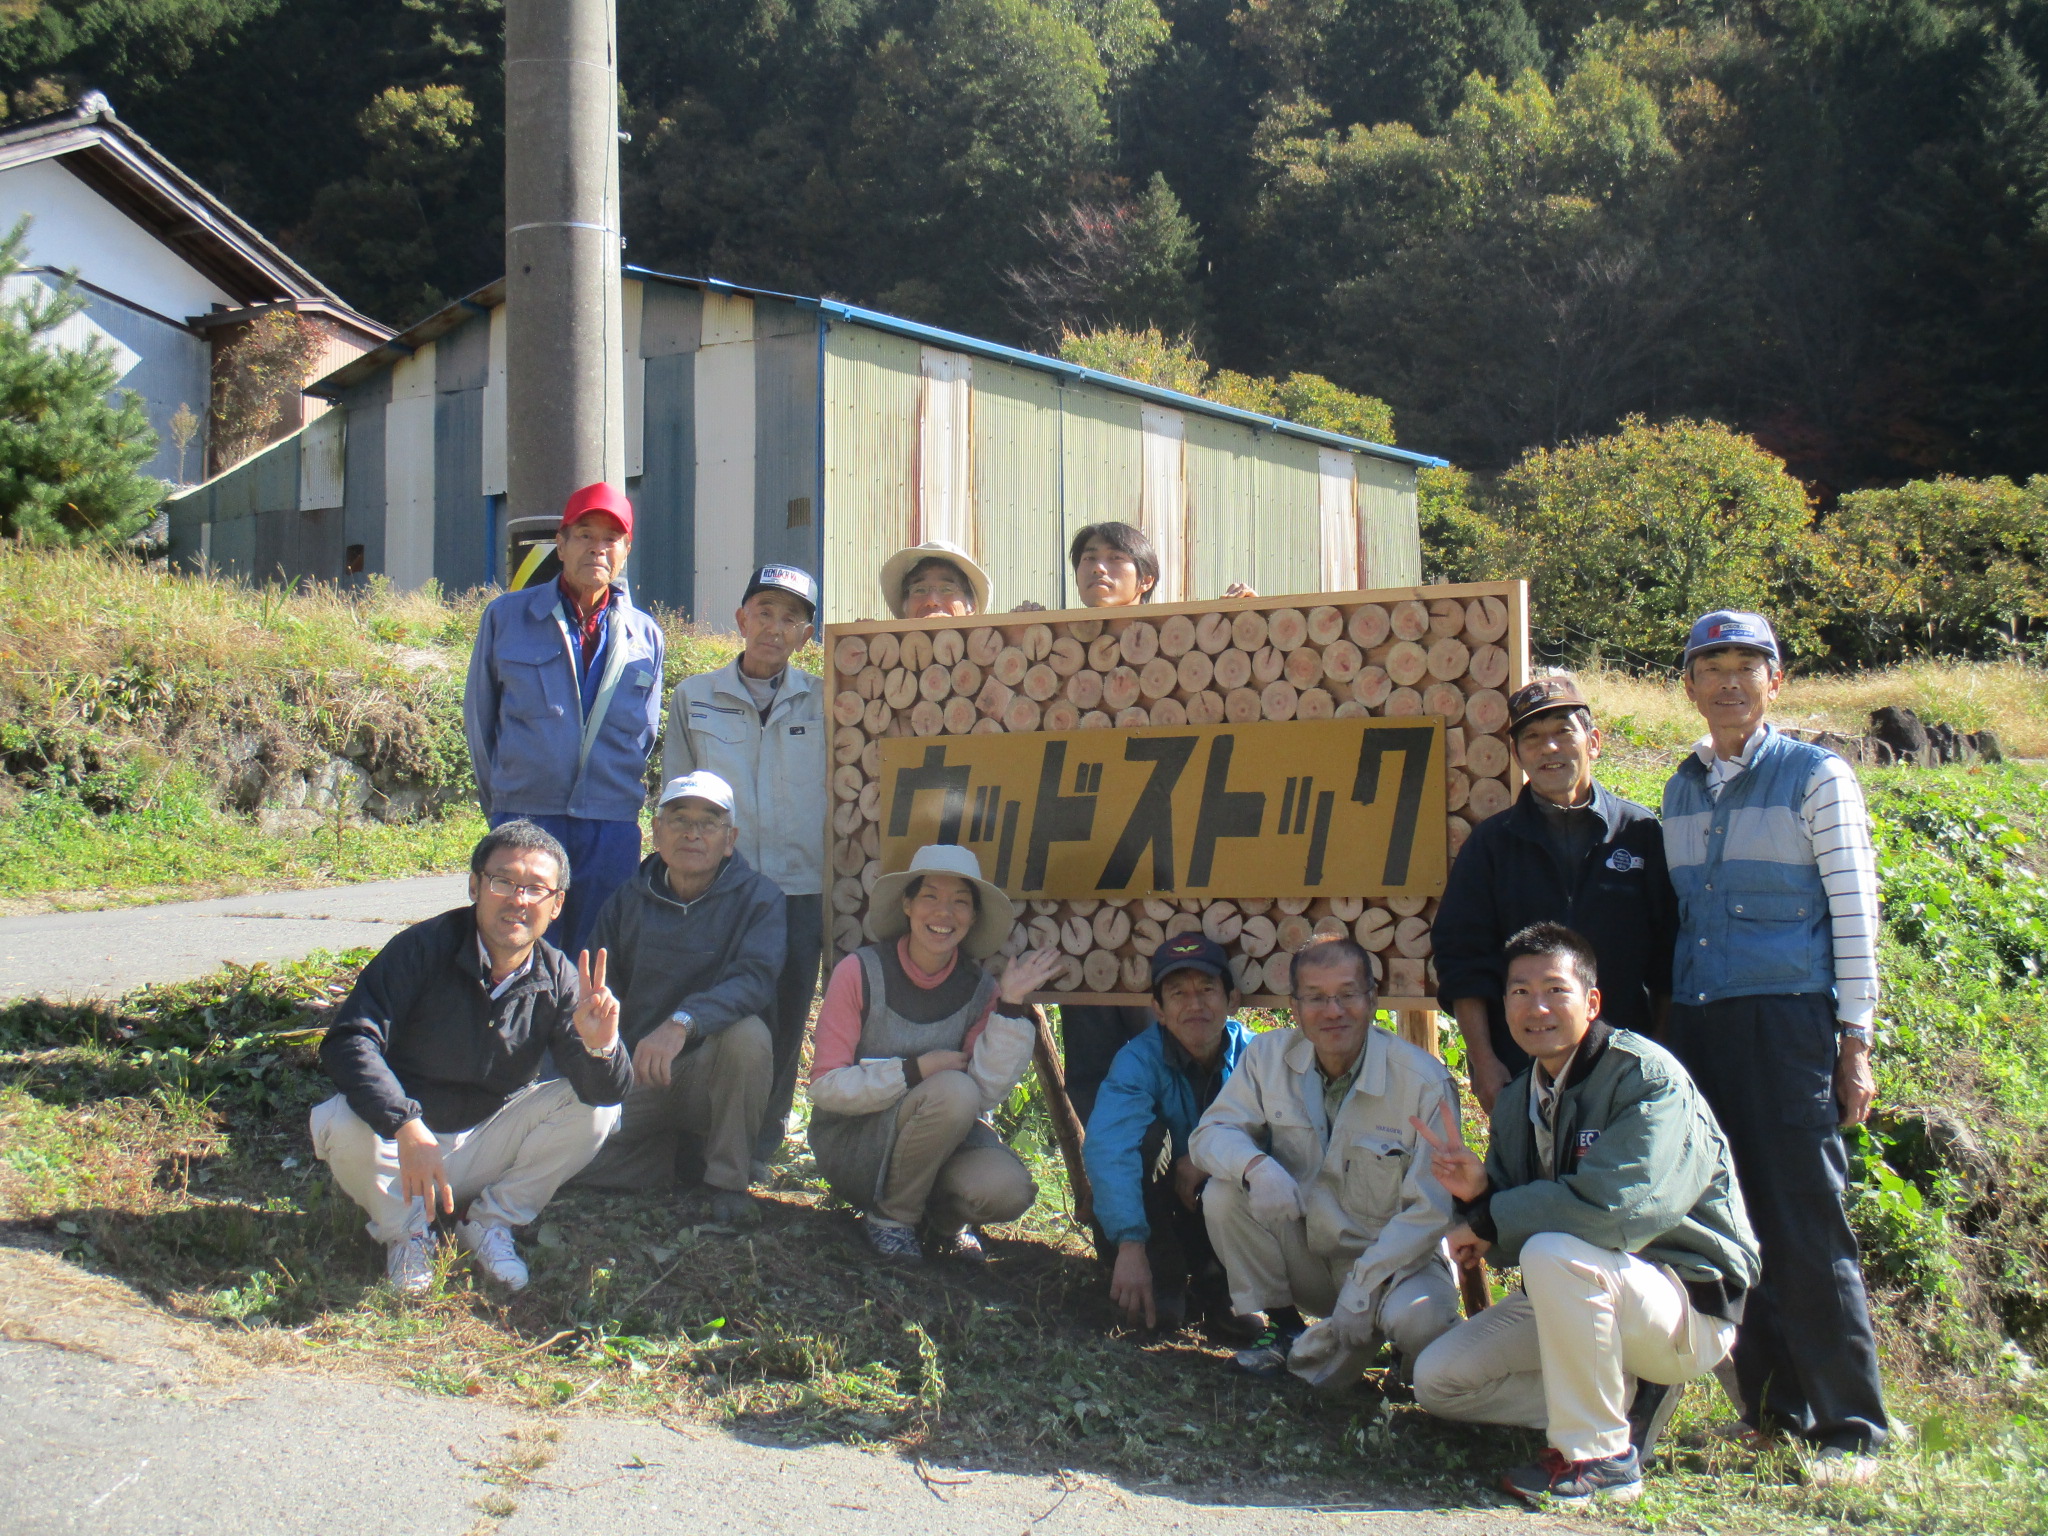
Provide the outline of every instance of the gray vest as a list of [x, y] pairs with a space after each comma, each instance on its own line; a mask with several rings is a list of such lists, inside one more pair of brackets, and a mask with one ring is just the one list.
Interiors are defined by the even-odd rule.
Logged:
[[[930, 1051], [960, 1050], [968, 1032], [987, 1010], [999, 983], [983, 972], [961, 1005], [930, 1022], [919, 1023], [890, 1006], [887, 963], [879, 946], [867, 945], [856, 952], [861, 963], [865, 997], [862, 1029], [856, 1052], [857, 1059], [914, 1058]], [[838, 1197], [864, 1211], [878, 1203], [888, 1172], [896, 1135], [898, 1105], [865, 1115], [846, 1115], [815, 1108], [810, 1121], [809, 1139], [820, 1170]], [[977, 1126], [966, 1144], [997, 1141], [992, 1130]], [[962, 956], [956, 964], [972, 968], [973, 962]]]

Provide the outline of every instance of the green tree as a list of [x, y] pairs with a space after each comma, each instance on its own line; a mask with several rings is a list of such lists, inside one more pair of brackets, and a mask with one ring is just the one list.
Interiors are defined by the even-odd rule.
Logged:
[[2048, 614], [2048, 476], [2037, 476], [2021, 486], [2001, 477], [1978, 481], [1949, 478], [1845, 495], [1821, 526], [1821, 541], [1828, 554], [1829, 636], [1838, 657], [1859, 662], [1891, 662], [1913, 654], [1991, 655], [2006, 652], [2035, 633]]
[[2041, 464], [2042, 425], [2048, 421], [2048, 144], [2048, 105], [2036, 69], [2010, 37], [1995, 37], [1968, 88], [1954, 133], [1917, 148], [1888, 204], [1891, 225], [1899, 237], [1900, 280], [1895, 302], [1907, 350], [1925, 381], [1924, 418], [1941, 436], [1932, 456], [1947, 464], [1973, 463], [2017, 473]]
[[477, 107], [460, 84], [428, 84], [416, 88], [389, 86], [356, 116], [355, 128], [373, 150], [359, 175], [321, 189], [298, 235], [303, 243], [350, 271], [351, 291], [399, 324], [430, 314], [452, 296], [434, 280], [460, 270], [440, 249], [451, 228], [461, 228], [448, 217], [481, 178], [495, 190], [502, 183], [481, 164], [488, 136], [480, 129]]
[[1155, 172], [1142, 194], [1133, 201], [1106, 205], [1075, 203], [1062, 216], [1040, 215], [1032, 227], [1043, 253], [1038, 261], [1004, 274], [1012, 295], [1011, 312], [1029, 327], [1034, 340], [1055, 340], [1069, 331], [1090, 331], [1111, 327], [1191, 335], [1203, 322], [1203, 305], [1197, 274], [1200, 252], [1198, 233], [1163, 176]]
[[1258, 377], [1226, 370], [1212, 372], [1189, 337], [1169, 338], [1153, 327], [1141, 332], [1110, 328], [1090, 333], [1067, 332], [1062, 341], [1059, 355], [1065, 360], [1280, 419], [1385, 444], [1394, 442], [1392, 413], [1383, 401], [1345, 390], [1314, 374], [1294, 373], [1283, 379]]
[[1498, 483], [1491, 514], [1502, 530], [1497, 568], [1531, 580], [1532, 632], [1547, 655], [1577, 661], [1591, 656], [1667, 665], [1675, 660], [1692, 619], [1722, 606], [1767, 612], [1794, 656], [1817, 648], [1818, 622], [1810, 596], [1820, 575], [1821, 550], [1810, 528], [1811, 511], [1804, 488], [1775, 457], [1746, 436], [1715, 423], [1681, 419], [1659, 426], [1632, 415], [1612, 435], [1529, 451]]
[[1202, 395], [1210, 378], [1210, 367], [1199, 355], [1191, 337], [1169, 338], [1153, 327], [1137, 332], [1113, 328], [1090, 332], [1068, 331], [1061, 339], [1058, 355], [1067, 362], [1193, 395]]
[[1033, 0], [939, 0], [927, 25], [915, 33], [893, 30], [876, 44], [849, 128], [851, 148], [842, 167], [863, 241], [895, 281], [879, 288], [877, 302], [907, 313], [986, 330], [1002, 325], [1001, 272], [1022, 250], [1026, 227], [1035, 215], [1068, 199], [1098, 171], [1108, 136], [1102, 100], [1108, 78], [1093, 41], [1076, 21]]
[[97, 336], [83, 348], [56, 344], [53, 333], [86, 308], [86, 295], [66, 282], [54, 288], [21, 273], [29, 225], [24, 217], [0, 243], [0, 387], [0, 534], [36, 543], [80, 543], [118, 540], [146, 523], [167, 487], [139, 471], [157, 452], [157, 440], [133, 391], [118, 390], [112, 348]]
[[1506, 532], [1480, 505], [1478, 485], [1470, 472], [1454, 467], [1420, 469], [1417, 480], [1418, 520], [1425, 582], [1434, 584], [1497, 580], [1515, 574], [1509, 569], [1504, 548]]

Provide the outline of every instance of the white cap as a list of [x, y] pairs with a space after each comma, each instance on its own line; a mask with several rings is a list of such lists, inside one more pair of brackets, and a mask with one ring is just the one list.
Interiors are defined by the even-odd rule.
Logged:
[[734, 793], [728, 782], [718, 775], [703, 769], [671, 779], [665, 784], [658, 801], [657, 809], [681, 798], [696, 798], [715, 805], [730, 816], [736, 807]]

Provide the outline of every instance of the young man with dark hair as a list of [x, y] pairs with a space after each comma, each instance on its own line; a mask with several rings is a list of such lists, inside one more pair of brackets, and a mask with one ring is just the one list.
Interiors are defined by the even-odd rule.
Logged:
[[792, 664], [791, 658], [813, 637], [819, 593], [814, 577], [793, 565], [770, 564], [753, 572], [734, 618], [744, 648], [724, 667], [682, 679], [672, 697], [663, 755], [665, 782], [705, 769], [731, 786], [738, 853], [784, 894], [784, 957], [765, 1017], [772, 1033], [775, 1073], [752, 1151], [758, 1179], [783, 1145], [823, 950], [828, 727], [820, 679]]
[[[435, 1216], [462, 1213], [454, 1234], [488, 1278], [516, 1291], [528, 1282], [510, 1230], [534, 1221], [561, 1184], [595, 1157], [616, 1122], [632, 1073], [619, 1037], [619, 1003], [607, 987], [605, 951], [571, 962], [542, 937], [561, 913], [572, 870], [560, 840], [531, 822], [513, 821], [489, 831], [472, 855], [468, 905], [406, 928], [365, 967], [325, 1033], [319, 1055], [338, 1092], [311, 1112], [312, 1144], [342, 1190], [371, 1216], [367, 1230], [386, 1247], [386, 1274], [397, 1290], [417, 1294], [431, 1284], [430, 1238]], [[561, 1076], [538, 1081], [550, 1048]]]
[[1230, 1013], [1241, 1003], [1223, 947], [1198, 932], [1175, 936], [1161, 945], [1151, 959], [1151, 991], [1159, 1020], [1122, 1046], [1100, 1088], [1088, 1124], [1083, 1154], [1093, 1195], [1100, 1253], [1113, 1256], [1110, 1297], [1134, 1325], [1176, 1328], [1184, 1318], [1226, 1320], [1230, 1315], [1226, 1275], [1209, 1239], [1199, 1199], [1206, 1176], [1189, 1156], [1189, 1140], [1200, 1117], [1218, 1095], [1252, 1036]]
[[1819, 1484], [1868, 1482], [1889, 1429], [1856, 1239], [1843, 1206], [1848, 1166], [1841, 1130], [1867, 1120], [1876, 1089], [1870, 1061], [1877, 996], [1878, 881], [1866, 807], [1853, 767], [1834, 753], [1778, 732], [1765, 718], [1785, 679], [1774, 631], [1762, 615], [1722, 610], [1696, 620], [1682, 658], [1683, 686], [1709, 729], [1664, 787], [1663, 836], [1680, 910], [1669, 1039], [1727, 1130], [1762, 1244], [1765, 1265], [1733, 1354], [1745, 1421], [1759, 1437], [1791, 1435], [1812, 1450], [1807, 1478]]
[[1070, 544], [1069, 559], [1078, 596], [1084, 607], [1119, 607], [1148, 603], [1162, 573], [1153, 541], [1139, 528], [1116, 520], [1087, 525], [1076, 533]]
[[1464, 1144], [1455, 1112], [1414, 1124], [1430, 1148], [1434, 1176], [1459, 1202], [1448, 1246], [1461, 1266], [1486, 1258], [1522, 1268], [1523, 1290], [1464, 1321], [1424, 1350], [1414, 1375], [1417, 1402], [1440, 1417], [1543, 1429], [1550, 1445], [1540, 1462], [1505, 1474], [1501, 1486], [1525, 1500], [1630, 1502], [1640, 1494], [1642, 1469], [1683, 1385], [1713, 1369], [1729, 1352], [1759, 1262], [1729, 1150], [1715, 1118], [1682, 1066], [1653, 1041], [1602, 1022], [1597, 958], [1586, 939], [1554, 922], [1522, 929], [1503, 948], [1508, 1026], [1533, 1063], [1495, 1099], [1485, 1163]]
[[[1192, 1160], [1211, 1177], [1202, 1197], [1208, 1231], [1227, 1272], [1233, 1304], [1240, 1315], [1264, 1314], [1265, 1330], [1235, 1361], [1247, 1374], [1274, 1378], [1287, 1368], [1325, 1388], [1356, 1382], [1383, 1341], [1394, 1345], [1400, 1374], [1457, 1318], [1458, 1293], [1440, 1250], [1452, 1203], [1419, 1148], [1415, 1118], [1457, 1116], [1457, 1089], [1441, 1061], [1372, 1023], [1378, 998], [1369, 955], [1349, 938], [1329, 938], [1307, 945], [1292, 958], [1294, 1028], [1270, 1030], [1254, 1039], [1189, 1141]], [[1323, 1319], [1309, 1328], [1304, 1310]]]
[[1604, 1015], [1610, 1025], [1656, 1036], [1667, 1008], [1678, 910], [1666, 869], [1662, 833], [1651, 810], [1608, 792], [1593, 776], [1602, 751], [1602, 736], [1575, 681], [1552, 675], [1528, 683], [1509, 698], [1509, 738], [1527, 781], [1513, 805], [1478, 824], [1454, 863], [1432, 929], [1440, 1005], [1457, 1019], [1464, 1038], [1472, 1087], [1483, 1109], [1490, 1111], [1501, 1089], [1529, 1060], [1511, 1038], [1503, 1007], [1503, 946], [1509, 937], [1536, 922], [1562, 922], [1586, 936], [1600, 958]]

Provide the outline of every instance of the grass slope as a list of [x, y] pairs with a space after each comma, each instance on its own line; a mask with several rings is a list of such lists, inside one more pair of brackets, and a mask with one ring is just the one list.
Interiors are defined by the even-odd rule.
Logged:
[[[319, 585], [291, 593], [80, 553], [0, 548], [0, 775], [0, 855], [10, 875], [0, 910], [94, 907], [277, 887], [345, 882], [458, 869], [480, 832], [461, 727], [461, 690], [485, 593], [445, 600], [433, 587], [401, 594], [379, 581], [356, 593]], [[253, 814], [272, 786], [344, 754], [454, 797], [446, 812], [407, 822], [360, 821], [266, 832]], [[724, 664], [735, 644], [663, 615], [670, 642], [669, 686], [687, 672]]]

